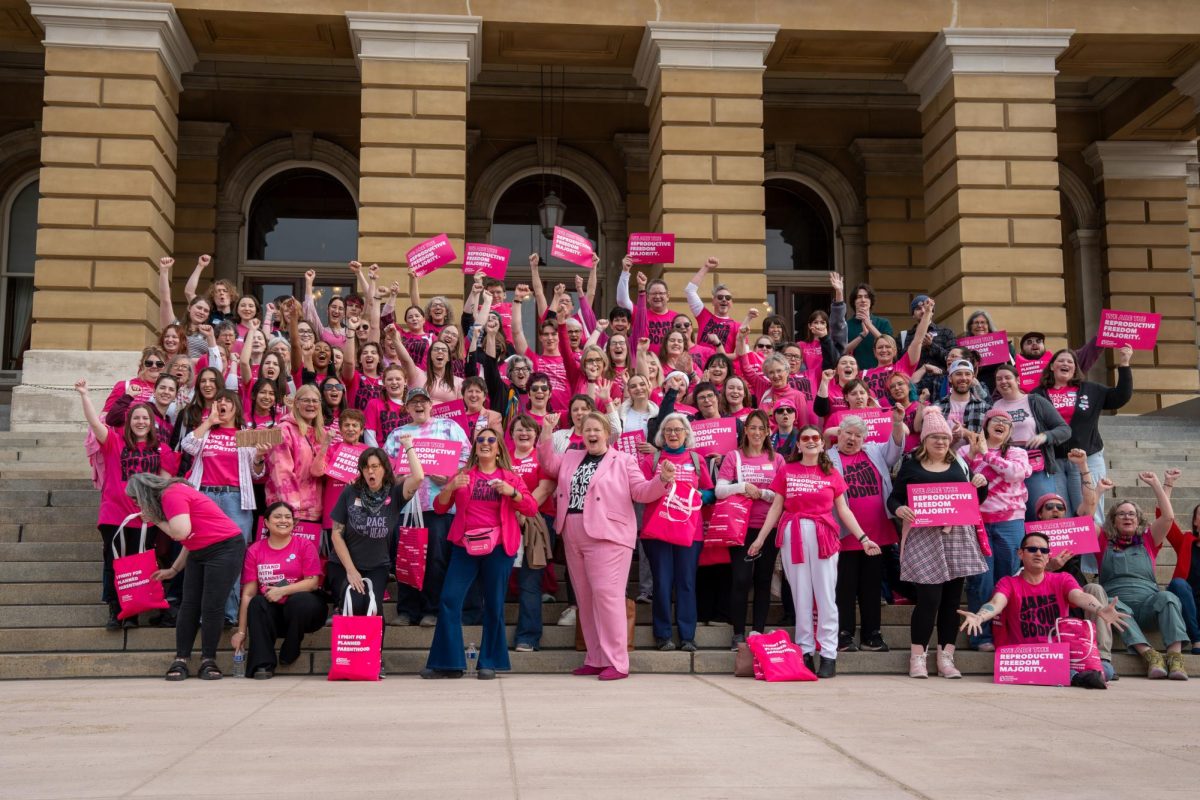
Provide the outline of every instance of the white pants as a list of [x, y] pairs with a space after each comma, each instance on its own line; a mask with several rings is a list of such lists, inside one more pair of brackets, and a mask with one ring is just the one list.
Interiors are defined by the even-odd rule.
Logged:
[[819, 558], [815, 523], [809, 520], [800, 520], [799, 524], [804, 560], [802, 564], [793, 564], [791, 558], [791, 537], [796, 533], [791, 523], [785, 528], [782, 549], [782, 563], [792, 591], [796, 617], [795, 640], [805, 654], [814, 652], [813, 603], [815, 597], [818, 623], [817, 639], [824, 659], [835, 660], [837, 656], [839, 625], [836, 591], [838, 554], [823, 560]]

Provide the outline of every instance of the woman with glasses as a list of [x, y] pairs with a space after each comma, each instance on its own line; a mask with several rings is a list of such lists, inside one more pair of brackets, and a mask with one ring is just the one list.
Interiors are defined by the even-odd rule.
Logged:
[[746, 338], [739, 339], [738, 350], [738, 362], [742, 369], [742, 374], [759, 400], [758, 406], [770, 414], [780, 401], [786, 399], [790, 401], [796, 410], [798, 424], [803, 425], [809, 421], [809, 401], [805, 393], [793, 387], [788, 379], [792, 370], [788, 360], [784, 355], [774, 352], [774, 346], [767, 337], [761, 337], [756, 345], [760, 353], [767, 354], [759, 366], [756, 358], [745, 352]]
[[1071, 436], [1071, 429], [1050, 401], [1042, 394], [1027, 394], [1021, 389], [1019, 373], [1012, 364], [997, 365], [992, 377], [996, 392], [992, 407], [1007, 413], [1012, 420], [1011, 443], [1025, 449], [1031, 472], [1025, 483], [1028, 500], [1025, 511], [1026, 519], [1034, 519], [1034, 504], [1038, 498], [1055, 491], [1055, 477], [1060, 469], [1054, 454], [1057, 447], [1067, 442]]
[[408, 386], [414, 388], [425, 388], [435, 403], [449, 402], [460, 398], [462, 379], [454, 375], [451, 360], [451, 353], [447, 344], [439, 340], [429, 344], [425, 352], [425, 369], [419, 368], [410, 354], [404, 339], [393, 328], [389, 333], [398, 355], [400, 364], [405, 370]]
[[604, 353], [608, 360], [608, 366], [603, 376], [613, 384], [613, 397], [619, 401], [624, 399], [625, 385], [629, 377], [633, 374], [629, 341], [625, 334], [613, 333], [608, 336], [604, 348]]
[[[676, 644], [672, 641], [671, 606], [672, 592], [675, 597], [675, 620], [679, 630], [680, 648], [686, 652], [696, 652], [695, 633], [697, 621], [696, 571], [703, 543], [701, 505], [715, 500], [713, 481], [702, 457], [696, 452], [693, 434], [687, 417], [679, 413], [669, 413], [660, 421], [654, 436], [654, 445], [661, 451], [654, 459], [648, 476], [653, 475], [663, 461], [673, 465], [679, 506], [672, 504], [662, 509], [669, 500], [663, 499], [647, 505], [643, 516], [642, 545], [650, 564], [653, 580], [653, 628], [657, 648], [662, 651], [676, 650]], [[660, 515], [660, 507], [663, 513], [680, 520], [679, 527], [688, 533], [689, 544], [673, 544], [645, 530], [650, 518]], [[669, 396], [664, 402], [664, 409], [670, 401]]]
[[748, 498], [751, 503], [748, 520], [748, 528], [743, 544], [731, 547], [729, 551], [732, 573], [730, 608], [733, 630], [731, 649], [736, 651], [738, 643], [745, 642], [747, 608], [750, 592], [753, 588], [752, 631], [764, 632], [770, 601], [770, 584], [778, 550], [772, 540], [765, 541], [763, 550], [752, 556], [748, 554], [747, 544], [757, 539], [775, 496], [770, 487], [775, 477], [784, 469], [784, 458], [773, 450], [769, 439], [770, 423], [764, 411], [752, 410], [744, 419], [737, 450], [722, 461], [717, 477], [715, 496], [718, 502], [729, 497], [740, 495]]
[[268, 504], [286, 503], [299, 521], [318, 523], [322, 520], [323, 505], [324, 473], [318, 451], [324, 446], [326, 434], [320, 393], [314, 385], [306, 384], [296, 391], [291, 415], [286, 416], [278, 426], [282, 434], [282, 442], [269, 451], [267, 476], [266, 499]]
[[136, 376], [128, 380], [116, 382], [101, 408], [101, 413], [105, 415], [119, 398], [130, 395], [137, 402], [148, 402], [153, 398], [155, 384], [167, 365], [167, 357], [158, 346], [143, 348], [139, 361]]
[[463, 379], [468, 377], [466, 361], [465, 343], [460, 329], [455, 324], [446, 324], [437, 335], [437, 341], [445, 344], [449, 351], [451, 371], [454, 376]]
[[933, 314], [933, 307], [927, 305], [906, 351], [896, 360], [898, 348], [895, 340], [890, 334], [880, 333], [875, 336], [873, 351], [876, 366], [862, 370], [861, 377], [880, 404], [888, 401], [887, 385], [891, 375], [899, 372], [911, 378], [920, 365], [920, 355], [925, 336], [932, 322]]
[[[880, 547], [865, 534], [846, 502], [847, 485], [825, 451], [822, 430], [811, 423], [799, 429], [799, 449], [774, 477], [771, 487], [775, 497], [757, 536], [747, 549], [750, 556], [760, 553], [767, 537], [778, 526], [774, 544], [782, 553], [783, 567], [791, 587], [796, 617], [795, 640], [804, 653], [805, 664], [821, 678], [835, 678], [839, 625], [836, 592], [840, 530], [839, 523], [857, 539], [868, 556], [880, 554]], [[820, 663], [816, 665], [815, 648], [819, 642], [821, 650]], [[814, 598], [817, 624], [814, 631]]]
[[[1136, 504], [1128, 500], [1116, 502], [1108, 511], [1100, 533], [1099, 582], [1109, 597], [1116, 601], [1116, 608], [1130, 615], [1128, 626], [1121, 634], [1125, 645], [1136, 650], [1147, 663], [1147, 678], [1181, 680], [1188, 679], [1181, 648], [1190, 640], [1183, 617], [1179, 598], [1170, 592], [1160, 589], [1155, 576], [1156, 559], [1175, 518], [1170, 496], [1154, 471], [1139, 473], [1139, 479], [1151, 488], [1156, 498], [1158, 517], [1150, 522]], [[1165, 658], [1149, 645], [1142, 628], [1157, 627], [1166, 648]]]
[[[1048, 571], [1051, 550], [1048, 536], [1039, 532], [1029, 532], [1021, 538], [1018, 551], [1021, 568], [1019, 573], [1002, 577], [996, 586], [995, 594], [976, 611], [957, 611], [964, 618], [960, 629], [972, 636], [983, 636], [983, 625], [996, 618], [1005, 632], [1005, 644], [1045, 644], [1053, 633], [1057, 619], [1068, 616], [1072, 606], [1098, 618], [1102, 624], [1124, 630], [1130, 615], [1118, 609], [1115, 600], [1105, 604], [1082, 589], [1070, 574]], [[1100, 670], [1071, 670], [1071, 686], [1102, 690], [1107, 688], [1105, 676]]]
[[460, 677], [466, 668], [462, 626], [463, 605], [469, 588], [479, 578], [483, 596], [483, 627], [477, 675], [480, 680], [495, 679], [497, 671], [510, 670], [504, 615], [504, 602], [513, 560], [522, 539], [516, 513], [531, 516], [538, 513], [537, 503], [520, 476], [515, 474], [500, 431], [489, 427], [475, 434], [466, 466], [444, 486], [434, 501], [434, 512], [446, 514], [452, 506], [457, 509], [447, 538], [453, 546], [442, 589], [435, 632], [425, 668], [419, 673], [423, 679]]
[[322, 404], [322, 415], [332, 435], [337, 435], [340, 429], [341, 414], [346, 410], [346, 394], [345, 387], [337, 377], [331, 376], [319, 382]]
[[610, 447], [611, 432], [603, 415], [589, 414], [583, 425], [584, 448], [559, 455], [550, 444], [550, 435], [557, 421], [549, 417], [543, 426], [539, 457], [544, 474], [557, 481], [555, 529], [563, 539], [570, 572], [578, 587], [579, 623], [587, 649], [584, 664], [573, 672], [577, 675], [596, 676], [601, 680], [617, 680], [629, 676], [628, 637], [625, 590], [638, 526], [633, 503], [652, 503], [662, 497], [677, 472], [674, 462], [664, 460], [659, 466], [657, 478], [643, 475], [635, 458]]
[[900, 467], [887, 502], [889, 511], [903, 522], [901, 537], [901, 579], [914, 585], [916, 601], [910, 624], [910, 653], [909, 674], [910, 678], [928, 678], [926, 647], [936, 624], [938, 639], [937, 672], [944, 678], [962, 678], [953, 659], [958, 630], [957, 613], [966, 577], [988, 571], [975, 525], [913, 527], [915, 516], [908, 504], [908, 485], [944, 483], [970, 483], [975, 487], [980, 503], [988, 497], [988, 480], [982, 475], [972, 475], [967, 465], [951, 451], [951, 429], [938, 407], [925, 408], [921, 429], [921, 445]]

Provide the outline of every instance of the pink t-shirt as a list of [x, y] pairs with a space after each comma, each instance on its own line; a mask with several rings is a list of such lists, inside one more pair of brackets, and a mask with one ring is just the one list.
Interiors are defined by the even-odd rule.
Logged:
[[678, 314], [668, 309], [665, 313], [659, 314], [648, 308], [646, 309], [647, 335], [650, 340], [652, 350], [657, 351], [662, 341], [671, 332], [673, 320]]
[[[739, 458], [741, 463], [741, 481], [753, 485], [763, 490], [769, 490], [776, 476], [784, 467], [784, 458], [776, 453], [769, 456], [764, 453], [757, 456], [748, 456], [736, 451], [723, 459], [718, 474], [718, 479], [738, 484], [737, 469]], [[756, 529], [761, 527], [770, 508], [771, 504], [762, 498], [752, 502], [749, 519], [749, 528]]]
[[735, 348], [740, 327], [740, 323], [730, 318], [721, 318], [712, 313], [708, 308], [704, 308], [697, 316], [696, 320], [698, 332], [697, 337], [698, 342], [710, 348], [714, 347], [707, 338], [709, 334], [715, 334], [724, 345], [726, 353], [733, 353]]
[[407, 413], [403, 402], [394, 400], [385, 395], [372, 399], [368, 404], [365, 412], [366, 422], [366, 429], [375, 432], [377, 444], [382, 447], [392, 431], [411, 422], [411, 416]]
[[[123, 428], [109, 428], [108, 435], [102, 447], [106, 479], [100, 502], [97, 525], [119, 525], [128, 516], [137, 512], [137, 508], [125, 494], [126, 483], [132, 475], [142, 473], [158, 474], [161, 469], [173, 475], [178, 468], [179, 456], [162, 440], [155, 449], [148, 448], [144, 442], [132, 449], [125, 444]], [[134, 521], [129, 524], [140, 527], [140, 522]]]
[[242, 535], [241, 531], [221, 510], [212, 500], [186, 483], [176, 483], [168, 487], [162, 494], [162, 508], [167, 522], [178, 516], [186, 514], [190, 516], [192, 533], [181, 542], [182, 546], [191, 551], [196, 551], [217, 543]]
[[471, 502], [459, 509], [459, 513], [466, 513], [465, 529], [469, 531], [476, 528], [498, 526], [500, 522], [501, 497], [488, 481], [502, 477], [500, 470], [490, 473], [484, 473], [477, 469], [473, 469], [468, 473]]
[[[663, 451], [659, 461], [669, 461], [675, 465], [675, 482], [677, 486], [677, 494], [682, 497], [688, 494], [685, 486], [696, 490], [713, 489], [713, 484], [703, 458], [697, 459], [700, 469], [698, 473], [691, 453], [686, 451], [678, 454]], [[693, 512], [689, 522], [694, 528], [693, 541], [701, 541], [703, 537], [702, 512], [698, 509]], [[645, 506], [643, 519], [648, 520], [657, 513], [659, 507], [668, 495]], [[652, 478], [657, 471], [652, 458], [642, 465], [647, 478]], [[693, 497], [693, 506], [698, 501]]]
[[[293, 535], [283, 549], [272, 548], [267, 537], [258, 540], [247, 549], [242, 572], [242, 583], [257, 582], [260, 593], [265, 594], [267, 590], [285, 580], [290, 585], [309, 577], [321, 577], [322, 571], [317, 550], [312, 541]], [[285, 598], [279, 602], [287, 602]]]
[[992, 408], [1007, 412], [1013, 418], [1013, 431], [1011, 437], [1012, 443], [1023, 445], [1031, 439], [1036, 433], [1036, 422], [1031, 411], [1028, 395], [1023, 395], [1018, 401], [1008, 401], [1001, 398], [994, 401]]
[[568, 408], [571, 395], [571, 391], [567, 377], [562, 355], [554, 356], [540, 355], [527, 348], [525, 355], [533, 362], [534, 371], [544, 373], [549, 377], [552, 389], [551, 400], [551, 408], [564, 411]]
[[[556, 480], [555, 476], [548, 475], [540, 468], [536, 449], [524, 458], [518, 458], [514, 455], [511, 459], [514, 472], [521, 477], [527, 490], [532, 492], [542, 480]], [[551, 492], [539, 509], [541, 513], [554, 516], [556, 512], [556, 500], [554, 492]]]
[[[895, 529], [887, 516], [881, 476], [865, 452], [861, 450], [853, 455], [839, 454], [842, 466], [842, 474], [846, 487], [847, 505], [867, 536], [880, 546], [895, 544], [898, 540]], [[846, 535], [841, 540], [841, 550], [862, 550], [862, 545], [854, 535]]]
[[1039, 644], [1047, 642], [1057, 619], [1068, 615], [1070, 608], [1067, 598], [1070, 592], [1079, 588], [1078, 583], [1068, 572], [1046, 572], [1039, 584], [1033, 585], [1021, 575], [1002, 577], [997, 584], [995, 592], [1006, 597], [1007, 604], [995, 629], [997, 644]]
[[835, 470], [826, 475], [819, 466], [807, 466], [799, 462], [788, 463], [776, 475], [770, 488], [778, 494], [782, 493], [785, 497], [784, 506], [785, 514], [798, 514], [803, 518], [822, 522], [836, 529], [837, 524], [833, 516], [833, 506], [835, 498], [845, 493], [848, 487], [841, 475]]
[[1047, 389], [1047, 394], [1053, 405], [1060, 414], [1065, 422], [1070, 424], [1074, 413], [1077, 396], [1077, 388], [1068, 386], [1060, 389], [1054, 388]]
[[126, 381], [117, 381], [104, 403], [101, 410], [101, 415], [106, 414], [119, 398], [128, 393], [128, 389], [133, 388], [137, 393], [133, 402], [151, 402], [154, 394], [154, 385], [136, 377]]
[[899, 360], [888, 366], [879, 366], [861, 371], [861, 378], [867, 385], [874, 397], [882, 404], [889, 401], [887, 389], [887, 384], [892, 374], [897, 372], [910, 377], [915, 370], [906, 351]]
[[356, 369], [346, 385], [346, 390], [349, 406], [364, 412], [367, 408], [370, 400], [383, 395], [382, 382], [381, 376], [371, 377]]
[[221, 428], [213, 427], [209, 432], [203, 443], [202, 457], [203, 461], [203, 474], [201, 485], [219, 487], [231, 486], [235, 487], [240, 485], [239, 475], [238, 450], [236, 443], [237, 428]]

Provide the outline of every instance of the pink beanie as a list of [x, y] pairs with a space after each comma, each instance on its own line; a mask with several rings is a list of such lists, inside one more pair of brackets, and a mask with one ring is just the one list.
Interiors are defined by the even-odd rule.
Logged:
[[927, 437], [931, 435], [940, 434], [948, 436], [952, 435], [950, 427], [942, 414], [940, 408], [933, 406], [929, 406], [924, 410], [921, 434], [921, 441], [924, 442]]

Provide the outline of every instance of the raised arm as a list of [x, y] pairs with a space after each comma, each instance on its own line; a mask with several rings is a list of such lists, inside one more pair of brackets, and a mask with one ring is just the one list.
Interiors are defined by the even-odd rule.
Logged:
[[931, 304], [926, 304], [922, 310], [922, 314], [906, 351], [911, 365], [915, 366], [920, 363], [920, 354], [925, 337], [931, 326], [933, 315], [933, 308]]
[[537, 319], [539, 323], [549, 307], [544, 292], [544, 288], [540, 277], [539, 266], [540, 258], [537, 253], [532, 253], [529, 257], [529, 264], [531, 272], [531, 282], [533, 294], [536, 302]]
[[171, 284], [172, 268], [175, 262], [173, 258], [166, 256], [159, 259], [159, 301], [160, 329], [164, 329], [176, 319], [171, 300]]
[[629, 287], [630, 275], [633, 264], [630, 257], [627, 255], [623, 257], [621, 264], [622, 271], [618, 278], [616, 293], [616, 305], [632, 312], [634, 308], [633, 302], [629, 293]]
[[839, 359], [842, 353], [846, 352], [848, 331], [846, 321], [846, 305], [844, 299], [844, 280], [840, 274], [835, 272], [830, 272], [830, 281], [833, 292], [829, 316], [828, 334]]
[[381, 329], [380, 320], [380, 310], [381, 302], [376, 297], [378, 265], [373, 263], [368, 270], [369, 274], [367, 281], [368, 303], [368, 319], [370, 327], [368, 334], [368, 341], [379, 344]]
[[409, 474], [403, 481], [403, 491], [405, 498], [409, 498], [416, 494], [425, 477], [423, 469], [412, 443], [412, 436], [403, 436], [398, 438], [409, 467]]
[[399, 360], [404, 368], [407, 383], [409, 387], [425, 385], [427, 378], [426, 373], [416, 365], [405, 345], [401, 336], [395, 328], [391, 327], [388, 332], [396, 351]]
[[[513, 339], [515, 348], [518, 354], [524, 354], [530, 351], [524, 332], [523, 319], [523, 303], [530, 298], [530, 287], [524, 284], [519, 284], [514, 290], [514, 297], [511, 306]], [[540, 287], [540, 281], [534, 283]]]
[[281, 311], [288, 334], [289, 343], [290, 367], [293, 373], [299, 372], [304, 367], [304, 356], [302, 352], [298, 326], [301, 312], [299, 305], [294, 299], [290, 298], [283, 303]]
[[[252, 374], [251, 365], [251, 352], [252, 348], [248, 340], [243, 345], [238, 357], [238, 375], [242, 383], [246, 384], [250, 383]], [[251, 331], [260, 330], [260, 322], [256, 319], [251, 319], [249, 327]], [[248, 332], [247, 339], [251, 338]]]
[[75, 390], [79, 393], [84, 417], [97, 440], [102, 444], [107, 440], [109, 429], [99, 417], [89, 394], [87, 379], [80, 379], [75, 384]]
[[1174, 522], [1174, 513], [1169, 492], [1165, 489], [1156, 472], [1152, 471], [1146, 471], [1139, 474], [1139, 478], [1154, 491], [1159, 516], [1150, 524], [1149, 531], [1157, 546], [1161, 546]]
[[211, 262], [211, 255], [204, 254], [199, 256], [195, 267], [189, 277], [184, 288], [184, 292], [185, 302], [190, 303], [197, 295], [197, 290], [200, 278], [203, 271]]
[[347, 334], [342, 346], [343, 358], [341, 369], [341, 376], [344, 383], [348, 385], [352, 381], [356, 368], [356, 353], [357, 339], [356, 330], [361, 321], [356, 318], [347, 318]]
[[709, 272], [719, 267], [719, 259], [710, 256], [697, 271], [685, 287], [685, 293], [689, 308], [694, 316], [700, 314], [704, 309], [704, 304], [698, 293], [699, 287]]
[[313, 327], [317, 339], [321, 338], [326, 329], [320, 318], [315, 305], [314, 285], [317, 274], [315, 270], [310, 269], [305, 272], [305, 291], [301, 309], [303, 318]]
[[411, 305], [421, 307], [422, 305], [422, 300], [419, 287], [419, 279], [409, 267], [408, 272], [409, 296]]

